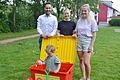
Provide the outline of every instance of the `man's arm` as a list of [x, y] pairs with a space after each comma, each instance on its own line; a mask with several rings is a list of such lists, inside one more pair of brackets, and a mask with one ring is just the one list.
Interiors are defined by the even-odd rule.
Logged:
[[42, 20], [41, 20], [40, 16], [37, 20], [37, 30], [40, 35], [44, 38], [46, 38], [48, 37], [44, 35], [41, 29], [41, 27], [44, 25], [41, 25]]
[[37, 30], [40, 35], [44, 34], [43, 33], [40, 27], [41, 27], [41, 21], [40, 17], [38, 17], [37, 22]]

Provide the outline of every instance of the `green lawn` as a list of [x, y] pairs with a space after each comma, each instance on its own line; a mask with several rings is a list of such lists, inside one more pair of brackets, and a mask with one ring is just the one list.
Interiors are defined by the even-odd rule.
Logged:
[[18, 32], [12, 33], [14, 32], [4, 33], [0, 33], [0, 40], [11, 38], [20, 37], [29, 35], [36, 34], [37, 33], [36, 29], [31, 29], [33, 30], [22, 31], [24, 32]]
[[26, 40], [21, 41], [10, 44], [4, 45], [0, 45], [0, 80], [26, 80], [24, 79], [30, 76], [30, 74], [29, 69], [28, 69], [30, 65], [34, 64], [34, 63], [39, 57], [39, 51], [36, 49], [38, 49], [37, 40], [38, 42], [37, 37], [36, 39], [32, 39]]
[[[92, 56], [91, 63], [92, 68], [91, 73], [91, 80], [120, 80], [120, 33], [116, 32], [114, 32], [114, 27], [110, 28], [101, 28], [97, 33], [97, 37], [94, 50], [95, 52], [96, 53]], [[36, 61], [39, 57], [38, 42], [38, 38], [34, 38], [36, 39], [32, 39], [24, 40], [10, 44], [4, 45], [0, 45], [0, 80], [24, 80], [28, 77], [30, 77], [30, 75], [29, 66], [30, 66], [35, 63], [35, 59]], [[80, 76], [80, 71], [79, 67], [78, 58], [77, 58], [75, 63], [75, 67], [73, 76], [73, 80], [79, 80]]]

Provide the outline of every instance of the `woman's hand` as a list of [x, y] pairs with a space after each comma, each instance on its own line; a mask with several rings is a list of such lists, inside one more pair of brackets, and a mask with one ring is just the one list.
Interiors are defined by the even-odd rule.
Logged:
[[88, 49], [88, 53], [93, 53], [93, 47], [91, 45]]
[[60, 34], [60, 36], [65, 36], [62, 34]]
[[75, 34], [71, 35], [74, 37], [77, 37], [77, 35]]

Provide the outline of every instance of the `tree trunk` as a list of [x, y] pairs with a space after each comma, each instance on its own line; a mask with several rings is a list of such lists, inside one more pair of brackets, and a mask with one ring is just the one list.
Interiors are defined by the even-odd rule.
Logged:
[[13, 0], [13, 28], [14, 28], [13, 30], [15, 33], [16, 29], [16, 0]]
[[43, 11], [42, 11], [44, 15], [44, 8], [45, 0], [42, 0], [43, 6]]
[[79, 8], [78, 4], [79, 6], [79, 1], [78, 0], [76, 1], [77, 3], [76, 10], [77, 10], [76, 14], [77, 12], [77, 19], [79, 19]]
[[60, 13], [60, 0], [56, 3], [57, 5], [56, 4], [57, 12], [57, 17], [59, 21]]

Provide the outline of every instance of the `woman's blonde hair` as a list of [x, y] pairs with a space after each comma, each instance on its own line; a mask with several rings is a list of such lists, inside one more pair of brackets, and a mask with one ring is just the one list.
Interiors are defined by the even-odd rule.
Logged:
[[[91, 12], [89, 4], [85, 4], [81, 6], [80, 11], [81, 12], [82, 9], [86, 8], [87, 9], [89, 13], [88, 14], [87, 20], [90, 21], [91, 19], [90, 10]], [[81, 17], [81, 13], [80, 12], [80, 17]]]
[[87, 8], [90, 13], [90, 5], [89, 4], [85, 4], [81, 6], [81, 11], [83, 8]]
[[70, 11], [70, 9], [66, 8], [65, 8], [64, 12], [67, 11], [71, 12]]

